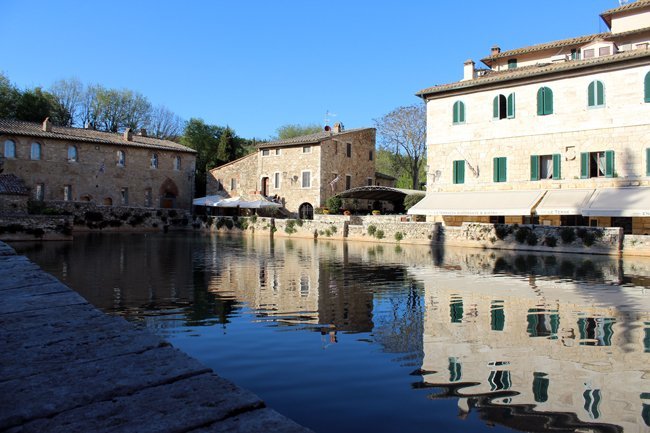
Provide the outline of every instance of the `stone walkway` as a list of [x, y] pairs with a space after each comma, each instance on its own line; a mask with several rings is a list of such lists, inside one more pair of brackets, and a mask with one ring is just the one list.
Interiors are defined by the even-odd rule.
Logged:
[[147, 331], [136, 329], [123, 319], [106, 315], [96, 309], [75, 292], [22, 256], [18, 256], [9, 246], [0, 241], [0, 432], [141, 432], [277, 432], [306, 433], [310, 431], [265, 406], [259, 397], [214, 374], [211, 370]]

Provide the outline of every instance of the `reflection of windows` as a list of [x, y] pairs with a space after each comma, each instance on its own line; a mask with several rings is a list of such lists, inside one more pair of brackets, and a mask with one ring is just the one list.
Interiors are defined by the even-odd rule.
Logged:
[[529, 337], [556, 337], [559, 327], [560, 321], [559, 314], [543, 309], [533, 308], [528, 310], [527, 321], [528, 325], [527, 330]]
[[493, 301], [491, 307], [491, 329], [497, 331], [503, 331], [505, 324], [505, 315], [503, 306], [502, 301]]
[[302, 151], [304, 153], [311, 153], [311, 146], [303, 146]]
[[300, 292], [301, 296], [306, 297], [309, 295], [310, 286], [309, 277], [303, 274], [300, 278]]
[[580, 345], [599, 346], [611, 346], [611, 341], [614, 333], [613, 329], [613, 325], [615, 322], [615, 318], [597, 318], [590, 317], [586, 318], [580, 318], [577, 323], [580, 335]]
[[644, 322], [645, 327], [644, 330], [644, 334], [645, 334], [643, 342], [644, 346], [644, 349], [645, 353], [650, 353], [650, 322]]
[[349, 159], [352, 155], [352, 144], [350, 143], [346, 143], [346, 155]]
[[175, 156], [174, 158], [174, 162], [173, 166], [174, 170], [181, 170], [181, 157], [179, 156]]
[[494, 392], [495, 391], [508, 390], [511, 386], [511, 380], [510, 371], [506, 370], [494, 370], [496, 371], [491, 371], [489, 376], [488, 381], [490, 385], [490, 390]]
[[601, 399], [601, 393], [600, 389], [596, 389], [592, 390], [588, 389], [583, 392], [584, 404], [584, 408], [586, 412], [587, 412], [591, 419], [597, 419], [600, 417], [599, 406]]
[[561, 154], [554, 154], [552, 155], [531, 155], [530, 159], [531, 161], [530, 169], [531, 177], [531, 181], [536, 181], [542, 179], [560, 179], [561, 175]]
[[153, 153], [151, 157], [151, 168], [153, 169], [157, 169], [158, 167], [158, 155], [155, 153]]
[[351, 175], [346, 175], [346, 181], [345, 179], [346, 185], [346, 190], [347, 190], [351, 189], [351, 185], [352, 177]]
[[270, 150], [268, 149], [262, 149], [261, 154], [262, 152], [262, 156], [269, 156], [270, 154]]
[[463, 316], [463, 303], [462, 299], [453, 299], [450, 303], [450, 311], [451, 323], [461, 323]]
[[549, 380], [546, 373], [534, 372], [534, 376], [532, 388], [534, 396], [535, 401], [541, 403], [548, 401], [548, 394]]
[[236, 189], [236, 180], [235, 178], [231, 178], [230, 183], [230, 190], [233, 191]]
[[274, 189], [279, 189], [280, 187], [280, 174], [281, 173], [277, 172], [275, 173], [274, 174]]
[[583, 152], [580, 154], [581, 158], [581, 178], [608, 177], [614, 177], [614, 172], [615, 156], [614, 151], [610, 150], [611, 151], [587, 152]]
[[462, 368], [461, 364], [456, 357], [449, 357], [449, 365], [448, 367], [450, 375], [449, 378], [449, 382], [459, 382], [462, 378]]
[[[646, 426], [650, 426], [650, 404], [648, 403], [643, 402], [642, 405], [642, 418]], [[650, 393], [641, 393], [640, 398], [644, 400], [650, 400]]]

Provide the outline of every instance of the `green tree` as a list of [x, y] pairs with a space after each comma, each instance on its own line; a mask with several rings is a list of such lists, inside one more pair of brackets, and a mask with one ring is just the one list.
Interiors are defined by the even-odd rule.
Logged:
[[20, 92], [10, 81], [7, 76], [0, 72], [0, 118], [15, 118], [16, 112], [16, 107], [20, 98]]
[[84, 92], [84, 87], [80, 80], [76, 78], [70, 78], [72, 79], [58, 80], [50, 87], [49, 92], [56, 100], [59, 105], [68, 113], [68, 117], [65, 119], [61, 119], [61, 125], [71, 127], [79, 120], [81, 102]]
[[55, 97], [49, 93], [43, 91], [39, 86], [31, 90], [27, 90], [21, 93], [16, 105], [15, 114], [15, 118], [19, 120], [35, 122], [41, 122], [49, 117], [51, 122], [56, 125], [63, 125], [67, 123], [70, 115], [65, 108], [60, 105]]
[[313, 134], [322, 131], [323, 129], [320, 125], [315, 123], [305, 125], [291, 124], [283, 125], [276, 130], [277, 136], [272, 139], [277, 140], [283, 140], [301, 136], [306, 135]]
[[219, 144], [224, 128], [214, 125], [206, 124], [202, 119], [192, 118], [186, 124], [181, 143], [197, 151], [195, 185], [196, 196], [206, 196], [206, 186], [207, 172], [218, 165]]
[[238, 158], [239, 153], [237, 147], [237, 143], [235, 139], [235, 133], [231, 128], [227, 126], [224, 130], [223, 128], [219, 141], [218, 148], [218, 165], [226, 164], [227, 163], [233, 161]]
[[426, 162], [426, 121], [425, 117], [426, 111], [424, 104], [397, 108], [379, 119], [375, 120], [381, 149], [391, 152], [395, 164], [406, 172], [410, 180], [409, 188], [420, 189], [421, 174]]

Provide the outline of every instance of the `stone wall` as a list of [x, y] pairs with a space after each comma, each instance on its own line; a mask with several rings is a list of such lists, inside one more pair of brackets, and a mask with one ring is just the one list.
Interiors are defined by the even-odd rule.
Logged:
[[72, 229], [73, 217], [68, 215], [48, 216], [43, 216], [23, 215], [19, 217], [11, 216], [0, 216], [0, 241], [32, 241], [36, 239], [41, 240], [72, 240]]
[[[233, 197], [258, 190], [258, 179], [255, 174], [257, 171], [257, 165], [258, 153], [256, 152], [211, 170], [207, 174], [207, 180], [206, 190], [207, 195], [215, 195], [219, 194], [229, 197]], [[236, 187], [233, 190], [232, 186]]]
[[28, 213], [27, 212], [28, 195], [10, 194], [0, 194], [0, 215], [20, 215]]
[[625, 235], [623, 240], [622, 253], [625, 255], [650, 256], [650, 236], [644, 235]]

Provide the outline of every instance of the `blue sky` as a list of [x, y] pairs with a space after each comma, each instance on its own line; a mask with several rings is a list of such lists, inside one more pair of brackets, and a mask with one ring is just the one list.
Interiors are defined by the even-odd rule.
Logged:
[[327, 110], [337, 115], [330, 120], [342, 122], [348, 128], [372, 126], [373, 121], [399, 106], [419, 103], [413, 93], [429, 86], [460, 80], [463, 62], [470, 57], [478, 63], [496, 43], [504, 50], [607, 30], [598, 13], [618, 6], [618, 0], [481, 0], [451, 1], [365, 0], [297, 1], [120, 0], [102, 1], [0, 0], [0, 14], [3, 23], [0, 68], [18, 87], [49, 86], [58, 79], [76, 77], [83, 82], [139, 91], [156, 105], [161, 103], [185, 119], [197, 116], [212, 124], [231, 126], [241, 137], [269, 138], [279, 126], [290, 123], [323, 123]]

